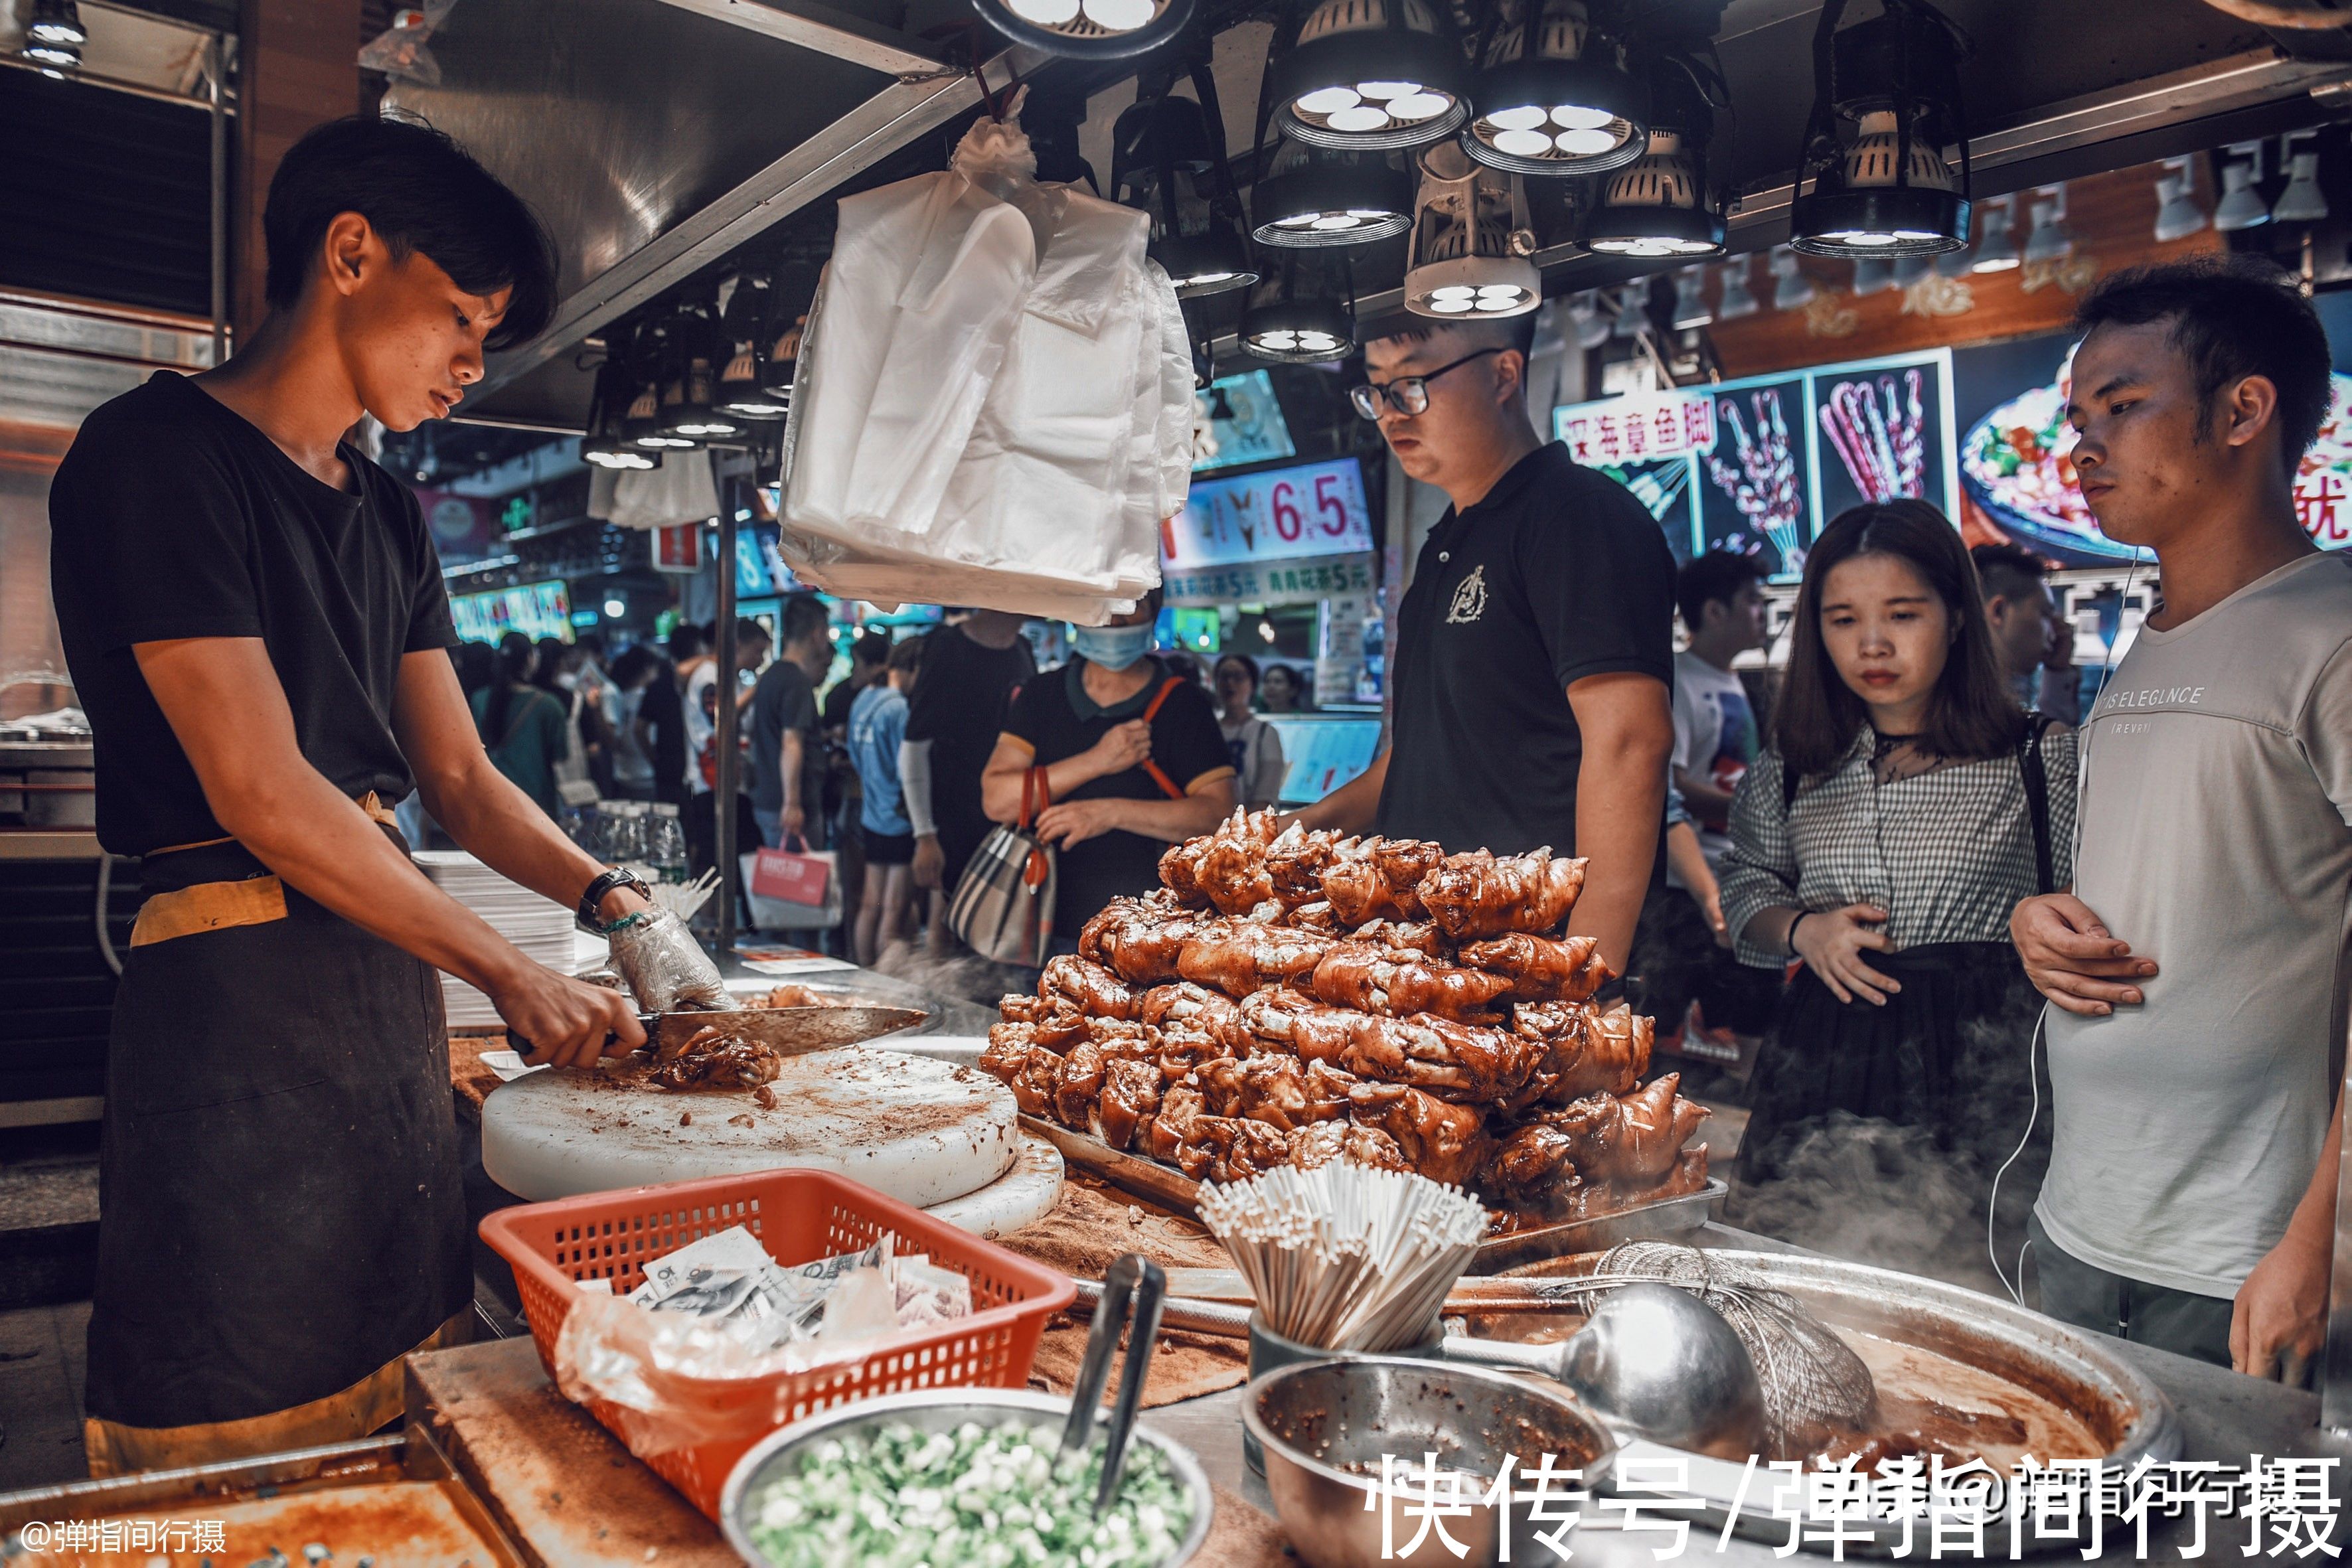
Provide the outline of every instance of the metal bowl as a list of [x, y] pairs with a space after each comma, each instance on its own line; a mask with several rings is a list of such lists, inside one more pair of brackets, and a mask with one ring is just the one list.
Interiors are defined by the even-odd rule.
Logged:
[[[719, 1522], [728, 1542], [750, 1564], [768, 1562], [748, 1533], [747, 1500], [764, 1480], [795, 1468], [813, 1446], [829, 1439], [858, 1436], [896, 1420], [927, 1432], [948, 1431], [969, 1421], [987, 1426], [1024, 1426], [1043, 1431], [1049, 1447], [1057, 1441], [1070, 1405], [1068, 1398], [1022, 1390], [969, 1387], [897, 1394], [856, 1402], [809, 1417], [772, 1434], [748, 1450], [730, 1473], [720, 1493]], [[1139, 1422], [1130, 1440], [1156, 1447], [1167, 1460], [1193, 1503], [1192, 1521], [1181, 1542], [1160, 1568], [1178, 1568], [1196, 1555], [1211, 1530], [1214, 1503], [1211, 1485], [1194, 1455], [1146, 1425]]]
[[[1549, 1561], [1533, 1538], [1559, 1527], [1534, 1520], [1523, 1502], [1500, 1509], [1483, 1500], [1507, 1453], [1530, 1469], [1549, 1451], [1559, 1470], [1581, 1471], [1582, 1479], [1554, 1482], [1553, 1500], [1606, 1477], [1616, 1451], [1609, 1433], [1565, 1395], [1541, 1384], [1480, 1369], [1402, 1358], [1359, 1357], [1287, 1364], [1252, 1383], [1244, 1402], [1244, 1425], [1264, 1448], [1266, 1482], [1282, 1525], [1297, 1554], [1313, 1568], [1368, 1568], [1396, 1563], [1474, 1568], [1491, 1563]], [[1421, 1527], [1414, 1501], [1421, 1490], [1398, 1476], [1378, 1509], [1383, 1453], [1403, 1465], [1424, 1466], [1433, 1452], [1439, 1466], [1481, 1478], [1462, 1484], [1469, 1512], [1443, 1519], [1448, 1536], [1467, 1553], [1457, 1556], [1433, 1529], [1409, 1554], [1402, 1551]]]

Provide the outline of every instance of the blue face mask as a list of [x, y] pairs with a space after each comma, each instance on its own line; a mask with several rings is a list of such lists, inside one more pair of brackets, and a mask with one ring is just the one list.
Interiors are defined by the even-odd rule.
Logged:
[[1155, 626], [1149, 623], [1133, 626], [1074, 627], [1073, 645], [1076, 653], [1105, 670], [1118, 671], [1130, 667], [1150, 651], [1155, 637]]

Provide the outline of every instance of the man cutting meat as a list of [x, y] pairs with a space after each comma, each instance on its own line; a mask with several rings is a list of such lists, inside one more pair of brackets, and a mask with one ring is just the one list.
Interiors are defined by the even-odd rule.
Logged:
[[1508, 321], [1446, 323], [1374, 339], [1365, 349], [1369, 384], [1353, 392], [1359, 414], [1376, 422], [1407, 475], [1443, 489], [1454, 504], [1431, 531], [1401, 607], [1393, 644], [1395, 718], [1391, 744], [1365, 773], [1299, 815], [1306, 826], [1436, 840], [1454, 853], [1483, 847], [1506, 855], [1542, 847], [1591, 859], [1569, 931], [1596, 937], [1602, 960], [1623, 973], [1637, 917], [1657, 866], [1672, 728], [1674, 563], [1659, 528], [1632, 494], [1538, 439], [1529, 421], [1525, 383], [1531, 316]]
[[89, 416], [52, 489], [53, 587], [67, 657], [95, 732], [100, 838], [112, 853], [144, 858], [142, 904], [113, 1015], [101, 1155], [102, 1218], [89, 1347], [86, 1441], [94, 1474], [188, 1464], [356, 1437], [400, 1414], [402, 1355], [461, 1333], [472, 1281], [436, 966], [480, 987], [538, 1059], [581, 1066], [644, 1040], [625, 998], [536, 966], [415, 868], [385, 806], [415, 787], [434, 819], [488, 865], [614, 931], [614, 958], [648, 1007], [726, 1004], [714, 967], [676, 921], [580, 850], [488, 761], [446, 650], [457, 641], [434, 548], [414, 498], [341, 437], [366, 412], [397, 431], [447, 415], [482, 374], [484, 350], [528, 340], [551, 315], [555, 257], [530, 210], [444, 136], [415, 123], [351, 120], [318, 128], [286, 154], [265, 208], [269, 317], [229, 363], [192, 379], [164, 373]]

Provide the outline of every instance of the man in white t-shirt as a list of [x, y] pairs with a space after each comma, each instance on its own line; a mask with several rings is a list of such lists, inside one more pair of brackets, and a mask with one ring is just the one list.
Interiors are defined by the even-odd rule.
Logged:
[[2094, 705], [2084, 732], [2075, 888], [2021, 903], [2011, 931], [2029, 973], [2053, 1005], [2045, 1017], [2054, 1116], [2053, 1157], [2030, 1229], [2044, 1310], [2072, 1322], [2297, 1384], [2324, 1344], [2341, 1135], [2340, 1081], [2352, 973], [2352, 557], [2319, 554], [2298, 521], [2292, 479], [2330, 404], [2330, 351], [2312, 307], [2268, 264], [2242, 258], [2153, 268], [2109, 278], [2083, 303], [2068, 410], [2082, 493], [2107, 538], [2156, 551], [2162, 599]]
[[[1745, 687], [1730, 667], [1740, 655], [1767, 644], [1767, 603], [1760, 590], [1765, 569], [1751, 556], [1713, 550], [1681, 566], [1676, 575], [1676, 604], [1689, 646], [1675, 656], [1666, 886], [1652, 888], [1644, 900], [1629, 984], [1640, 1009], [1659, 1019], [1659, 1049], [1727, 1062], [1738, 1060], [1738, 1037], [1759, 1037], [1768, 1026], [1779, 1000], [1780, 974], [1744, 968], [1733, 954], [1723, 920], [1715, 868], [1728, 847], [1727, 816], [1731, 795], [1759, 750], [1759, 726]], [[1704, 1037], [1685, 1034], [1685, 1018], [1694, 999], [1708, 1032]]]
[[1766, 573], [1755, 557], [1713, 550], [1683, 565], [1676, 577], [1677, 607], [1690, 642], [1675, 658], [1673, 780], [1696, 825], [1708, 864], [1715, 867], [1728, 847], [1727, 819], [1733, 792], [1759, 750], [1758, 725], [1751, 702], [1732, 665], [1740, 655], [1767, 646], [1767, 604], [1760, 588]]

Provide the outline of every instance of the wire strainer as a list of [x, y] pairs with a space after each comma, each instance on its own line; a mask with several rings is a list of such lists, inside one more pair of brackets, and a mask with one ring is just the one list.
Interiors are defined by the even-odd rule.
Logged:
[[1604, 1254], [1593, 1273], [1560, 1282], [1575, 1286], [1578, 1299], [1588, 1301], [1634, 1283], [1663, 1283], [1691, 1292], [1721, 1315], [1748, 1351], [1762, 1390], [1769, 1441], [1777, 1454], [1792, 1454], [1795, 1444], [1826, 1426], [1864, 1430], [1876, 1417], [1876, 1384], [1868, 1367], [1845, 1342], [1788, 1293], [1714, 1259], [1699, 1248], [1667, 1242], [1638, 1240], [1620, 1244]]

